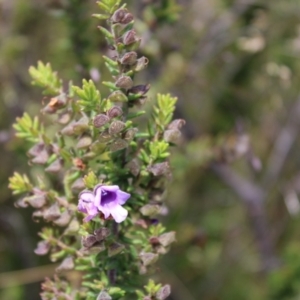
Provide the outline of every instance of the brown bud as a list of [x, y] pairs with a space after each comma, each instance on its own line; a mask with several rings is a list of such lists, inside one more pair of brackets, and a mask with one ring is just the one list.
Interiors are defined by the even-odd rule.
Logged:
[[137, 72], [141, 71], [147, 67], [149, 62], [148, 58], [143, 56], [144, 57], [139, 57], [141, 58], [137, 59], [136, 65], [134, 69]]
[[63, 166], [63, 161], [61, 159], [57, 159], [49, 165], [45, 170], [47, 172], [51, 173], [55, 173], [59, 172], [62, 168]]
[[96, 236], [97, 241], [99, 241], [99, 242], [104, 240], [105, 239], [110, 235], [110, 230], [108, 228], [102, 227], [103, 228], [96, 229], [94, 232], [95, 238]]
[[118, 117], [122, 115], [123, 113], [122, 108], [118, 106], [114, 106], [108, 110], [107, 115], [110, 119]]
[[46, 203], [46, 197], [43, 195], [32, 195], [34, 196], [26, 197], [22, 200], [30, 205], [35, 208], [42, 208]]
[[76, 145], [76, 148], [79, 149], [84, 149], [89, 147], [92, 143], [92, 138], [90, 136], [86, 135], [85, 135], [79, 139]]
[[148, 204], [144, 205], [144, 206], [140, 208], [140, 213], [141, 211], [142, 215], [147, 216], [154, 216], [158, 214], [160, 210], [160, 205], [152, 204]]
[[132, 141], [135, 136], [135, 135], [138, 131], [138, 129], [136, 128], [131, 128], [129, 129], [125, 132], [124, 139], [129, 142]]
[[136, 31], [134, 30], [129, 30], [131, 31], [127, 31], [124, 35], [123, 38], [123, 42], [125, 45], [129, 45], [134, 43], [138, 41], [139, 40], [136, 35]]
[[117, 120], [116, 120], [112, 122], [109, 127], [109, 134], [113, 135], [116, 134], [120, 133], [125, 127], [125, 123], [121, 121]]
[[48, 153], [45, 149], [43, 150], [36, 156], [31, 161], [32, 163], [39, 164], [43, 165], [44, 164], [48, 161], [49, 157], [49, 154]]
[[162, 162], [164, 163], [159, 163], [153, 164], [153, 165], [148, 167], [147, 170], [150, 172], [155, 176], [159, 176], [167, 174], [170, 172], [170, 167], [168, 162]]
[[74, 263], [74, 258], [71, 256], [67, 257], [62, 261], [62, 262], [56, 269], [57, 273], [58, 272], [66, 271], [74, 269], [75, 264]]
[[118, 140], [113, 141], [110, 146], [110, 151], [114, 152], [117, 151], [121, 150], [127, 147], [128, 147], [128, 143], [124, 140], [120, 139], [116, 139]]
[[128, 10], [123, 8], [119, 8], [121, 9], [116, 10], [112, 16], [111, 19], [114, 23], [121, 23], [125, 16], [128, 12]]
[[147, 85], [138, 85], [131, 88], [128, 92], [132, 94], [134, 94], [141, 95], [141, 96], [147, 93], [150, 88], [150, 84], [145, 84]]
[[44, 241], [40, 241], [39, 243], [38, 241], [37, 248], [34, 250], [35, 254], [40, 255], [44, 255], [48, 253], [50, 249], [50, 246], [48, 242]]
[[89, 248], [96, 244], [98, 242], [95, 236], [93, 235], [89, 235], [85, 237], [82, 237], [82, 246], [86, 248]]
[[162, 286], [158, 291], [156, 294], [156, 299], [159, 300], [163, 300], [167, 299], [167, 298], [171, 293], [171, 289], [170, 285], [167, 284], [167, 285]]
[[121, 59], [120, 58], [120, 63], [124, 65], [132, 65], [136, 63], [137, 59], [137, 53], [133, 51], [131, 51], [126, 53], [125, 53]]
[[168, 232], [163, 234], [158, 237], [159, 242], [162, 246], [166, 247], [168, 246], [176, 240], [175, 236], [175, 232], [173, 230], [172, 232]]
[[108, 248], [108, 256], [110, 257], [118, 254], [124, 250], [125, 246], [116, 242], [113, 242]]
[[122, 24], [127, 24], [131, 22], [131, 20], [132, 22], [134, 18], [132, 14], [131, 13], [127, 13], [123, 19], [121, 23]]
[[158, 255], [153, 253], [148, 253], [144, 252], [145, 253], [141, 253], [139, 256], [141, 260], [143, 265], [146, 266], [153, 264], [158, 260]]
[[117, 90], [118, 91], [115, 91], [109, 95], [108, 99], [113, 102], [127, 102], [128, 100], [127, 96], [121, 91]]
[[176, 119], [174, 120], [169, 124], [167, 128], [170, 129], [178, 130], [182, 128], [182, 125], [183, 127], [186, 123], [184, 119]]
[[65, 210], [61, 215], [59, 218], [54, 221], [53, 222], [57, 225], [63, 227], [64, 227], [70, 222], [71, 218], [71, 216], [69, 212], [67, 211], [69, 210]]
[[100, 128], [101, 127], [107, 123], [109, 122], [109, 117], [107, 115], [103, 114], [98, 114], [100, 115], [97, 115], [94, 119], [93, 123], [96, 128]]
[[57, 203], [56, 203], [52, 205], [47, 209], [45, 210], [43, 216], [46, 221], [51, 221], [55, 220], [59, 218], [61, 214], [59, 207]]
[[129, 76], [125, 76], [123, 75], [119, 77], [115, 83], [116, 87], [128, 90], [129, 89], [133, 86], [133, 82], [131, 78]]

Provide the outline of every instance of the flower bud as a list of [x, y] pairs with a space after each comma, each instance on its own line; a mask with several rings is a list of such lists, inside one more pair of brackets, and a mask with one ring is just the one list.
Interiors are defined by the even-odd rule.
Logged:
[[115, 91], [109, 95], [108, 99], [113, 102], [127, 102], [128, 100], [127, 96], [121, 91], [117, 90], [118, 91]]
[[121, 121], [117, 120], [113, 121], [110, 125], [109, 130], [109, 134], [113, 135], [116, 134], [120, 133], [125, 127], [125, 123]]
[[129, 45], [134, 43], [138, 41], [139, 40], [136, 35], [136, 31], [134, 30], [129, 30], [131, 31], [127, 31], [124, 35], [123, 38], [123, 42], [125, 45]]
[[61, 113], [58, 117], [58, 118], [57, 122], [62, 125], [66, 125], [71, 119], [71, 114], [68, 112], [65, 112]]
[[108, 228], [102, 227], [103, 228], [96, 229], [94, 232], [94, 234], [98, 242], [105, 240], [110, 234], [110, 230]]
[[137, 59], [137, 53], [133, 51], [131, 51], [129, 52], [124, 54], [122, 58], [120, 59], [120, 63], [123, 65], [132, 65], [136, 63]]
[[45, 170], [47, 172], [51, 173], [55, 173], [59, 172], [62, 168], [63, 166], [63, 161], [61, 159], [57, 159], [49, 165]]
[[35, 144], [32, 148], [28, 149], [30, 150], [26, 153], [30, 156], [34, 157], [38, 155], [44, 150], [45, 144], [43, 143], [37, 143], [39, 144]]
[[99, 128], [106, 124], [108, 121], [109, 123], [109, 117], [107, 115], [103, 114], [98, 114], [100, 115], [97, 115], [94, 119], [93, 123], [96, 128]]
[[111, 19], [114, 23], [121, 23], [124, 18], [128, 12], [128, 10], [123, 8], [119, 8], [121, 9], [116, 10], [112, 16]]
[[110, 119], [118, 117], [122, 115], [123, 113], [122, 108], [118, 106], [114, 106], [108, 110], [107, 115]]
[[108, 131], [108, 129], [107, 129], [103, 131], [100, 135], [98, 139], [99, 139], [99, 142], [104, 143], [105, 143], [111, 140], [112, 138]]
[[179, 139], [180, 139], [181, 133], [178, 129], [169, 129], [164, 132], [164, 136], [163, 137], [166, 142], [173, 143], [175, 144], [178, 143]]
[[129, 89], [133, 86], [133, 82], [131, 78], [129, 76], [125, 76], [123, 75], [119, 77], [115, 83], [116, 87], [128, 90]]
[[97, 243], [97, 240], [95, 236], [93, 235], [89, 235], [85, 237], [82, 237], [82, 246], [86, 248], [90, 248], [91, 247]]
[[144, 57], [139, 58], [137, 61], [136, 65], [134, 69], [137, 73], [138, 72], [144, 69], [148, 66], [149, 61], [148, 58], [147, 58], [143, 56]]
[[145, 84], [147, 85], [139, 85], [132, 87], [129, 91], [129, 93], [134, 94], [141, 95], [141, 96], [147, 93], [150, 88], [150, 84]]

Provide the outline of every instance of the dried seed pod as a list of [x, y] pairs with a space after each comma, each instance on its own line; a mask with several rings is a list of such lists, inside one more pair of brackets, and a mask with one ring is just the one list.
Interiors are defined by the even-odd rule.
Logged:
[[125, 16], [128, 12], [128, 10], [123, 8], [119, 8], [121, 9], [116, 10], [112, 16], [111, 18], [112, 22], [117, 23], [121, 23]]
[[134, 43], [138, 41], [139, 39], [137, 38], [136, 31], [134, 30], [129, 30], [131, 31], [127, 31], [124, 35], [123, 38], [123, 42], [125, 45], [129, 45]]
[[31, 160], [32, 163], [39, 164], [43, 165], [44, 164], [48, 161], [49, 157], [49, 155], [46, 149], [43, 150], [36, 156]]
[[131, 78], [132, 77], [121, 75], [117, 80], [115, 83], [116, 87], [128, 90], [129, 89], [133, 86], [133, 82]]
[[105, 130], [100, 134], [99, 138], [98, 138], [101, 143], [105, 143], [111, 140], [112, 138], [108, 131], [108, 129]]
[[117, 151], [121, 150], [127, 147], [128, 147], [128, 143], [124, 140], [120, 139], [117, 139], [111, 143], [110, 147], [110, 151], [114, 152]]
[[77, 122], [73, 121], [70, 123], [61, 130], [61, 134], [64, 135], [70, 136], [74, 135], [74, 130], [73, 125]]
[[62, 125], [66, 125], [71, 119], [71, 114], [68, 112], [62, 112], [58, 117], [57, 122]]
[[57, 159], [49, 165], [45, 170], [47, 172], [52, 173], [56, 173], [60, 171], [62, 169], [63, 165], [63, 160], [59, 159]]
[[108, 99], [113, 102], [127, 102], [128, 100], [127, 96], [121, 91], [117, 90], [118, 91], [115, 91], [109, 95]]
[[173, 230], [172, 232], [168, 232], [163, 234], [158, 237], [158, 240], [161, 245], [165, 247], [169, 246], [169, 245], [175, 241], [176, 241], [175, 234], [176, 234]]
[[79, 169], [81, 170], [85, 170], [86, 169], [86, 165], [82, 160], [81, 158], [74, 158], [72, 161], [74, 166]]
[[147, 85], [138, 85], [131, 88], [128, 92], [132, 94], [141, 95], [141, 96], [145, 94], [149, 91], [150, 87], [150, 84], [145, 84]]
[[89, 248], [96, 244], [98, 242], [95, 236], [93, 235], [89, 235], [85, 237], [82, 237], [82, 246], [86, 248]]
[[121, 132], [125, 127], [125, 123], [121, 121], [117, 120], [116, 120], [114, 121], [110, 124], [110, 125], [108, 130], [111, 135], [117, 134]]
[[121, 59], [120, 58], [120, 63], [123, 65], [128, 65], [130, 66], [136, 63], [137, 59], [137, 53], [133, 51], [132, 51], [125, 53]]
[[56, 97], [51, 98], [49, 102], [42, 110], [42, 112], [47, 113], [54, 113], [59, 109], [63, 108], [66, 105], [67, 101], [67, 97], [65, 93], [61, 93], [63, 94], [59, 95]]
[[140, 171], [140, 167], [139, 163], [137, 159], [134, 159], [132, 160], [128, 163], [127, 163], [125, 167], [128, 168], [133, 175], [136, 176], [138, 175]]
[[118, 106], [114, 106], [107, 111], [107, 115], [110, 119], [118, 117], [122, 115], [123, 113], [122, 108]]
[[96, 116], [95, 117], [93, 121], [93, 123], [96, 128], [100, 128], [101, 127], [107, 123], [109, 122], [109, 117], [107, 115], [103, 114], [100, 114]]
[[170, 143], [174, 143], [176, 144], [180, 140], [181, 132], [177, 129], [169, 129], [164, 132], [164, 136], [163, 137], [165, 141]]
[[75, 134], [81, 134], [86, 131], [89, 127], [89, 119], [85, 116], [83, 116], [83, 117], [73, 124], [73, 130]]
[[39, 144], [35, 144], [32, 148], [31, 147], [27, 153], [28, 155], [33, 157], [37, 156], [44, 150], [45, 146], [45, 144], [43, 143], [37, 143]]

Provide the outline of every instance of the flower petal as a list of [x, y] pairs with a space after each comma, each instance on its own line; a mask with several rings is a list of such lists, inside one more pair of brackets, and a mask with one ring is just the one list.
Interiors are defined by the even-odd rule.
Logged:
[[128, 214], [128, 211], [121, 206], [119, 205], [117, 205], [113, 207], [110, 212], [112, 216], [117, 223], [119, 223], [123, 222], [126, 218]]
[[125, 204], [128, 199], [129, 199], [131, 195], [128, 193], [124, 192], [120, 190], [118, 190], [117, 193], [117, 200], [118, 204], [122, 205]]
[[94, 203], [96, 207], [98, 207], [99, 210], [101, 205], [102, 190], [102, 186], [103, 185], [99, 184], [94, 188], [93, 192], [94, 194]]
[[81, 200], [85, 202], [93, 202], [94, 200], [94, 194], [91, 192], [87, 190], [82, 191], [79, 195], [79, 200]]
[[115, 192], [119, 190], [119, 186], [115, 185], [109, 186], [102, 185], [102, 190], [111, 192]]

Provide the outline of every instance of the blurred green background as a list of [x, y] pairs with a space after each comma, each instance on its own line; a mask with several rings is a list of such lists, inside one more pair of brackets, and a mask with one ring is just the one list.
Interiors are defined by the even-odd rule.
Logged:
[[[174, 174], [167, 199], [170, 213], [164, 218], [169, 229], [177, 231], [177, 241], [170, 252], [158, 265], [158, 275], [161, 281], [171, 283], [173, 287], [172, 300], [250, 300], [254, 299], [283, 300], [300, 299], [300, 158], [300, 7], [300, 0], [177, 0], [129, 0], [129, 7], [137, 18], [136, 27], [143, 40], [140, 52], [150, 58], [150, 66], [135, 81], [152, 85], [148, 105], [150, 109], [157, 92], [170, 92], [179, 98], [176, 117], [187, 119], [182, 141], [173, 154], [172, 163]], [[14, 171], [29, 172], [26, 157], [27, 145], [15, 138], [11, 125], [25, 110], [33, 115], [38, 114], [43, 100], [40, 91], [30, 85], [28, 68], [39, 60], [50, 62], [61, 77], [79, 84], [82, 78], [92, 77], [99, 85], [107, 76], [101, 56], [108, 51], [104, 40], [96, 28], [99, 22], [90, 15], [99, 12], [94, 0], [0, 0], [0, 241], [0, 299], [39, 299], [39, 285], [45, 276], [51, 276], [53, 268], [46, 257], [40, 258], [33, 253], [37, 240], [37, 230], [43, 225], [32, 221], [30, 209], [16, 209], [13, 204], [15, 200], [8, 189], [8, 178]]]

